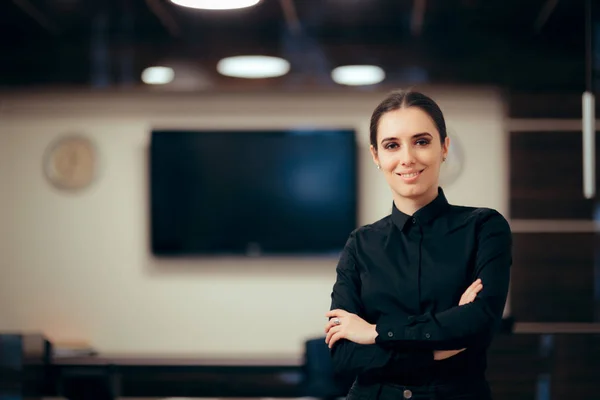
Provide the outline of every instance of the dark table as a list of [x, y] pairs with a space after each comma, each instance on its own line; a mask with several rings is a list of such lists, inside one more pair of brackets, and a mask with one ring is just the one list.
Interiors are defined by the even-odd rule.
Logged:
[[[345, 396], [349, 382], [333, 382], [327, 349], [320, 338], [307, 342], [304, 356], [298, 359], [282, 357], [233, 359], [229, 358], [155, 356], [141, 355], [106, 355], [76, 358], [51, 358], [48, 352], [52, 345], [41, 336], [0, 335], [0, 398], [64, 397], [74, 400], [111, 400], [117, 397], [236, 397], [240, 398], [259, 397], [290, 398], [307, 396], [328, 399]], [[498, 334], [489, 349], [487, 376], [496, 400], [529, 400], [537, 398], [557, 399], [572, 398], [593, 400], [600, 398], [600, 324], [516, 324], [513, 333]]]
[[0, 399], [4, 396], [15, 398], [62, 397], [73, 399], [114, 399], [118, 397], [268, 397], [291, 398], [308, 396], [326, 398], [344, 396], [349, 386], [347, 381], [334, 379], [330, 366], [329, 354], [323, 338], [306, 341], [305, 355], [301, 358], [279, 357], [246, 358], [178, 357], [167, 355], [103, 354], [96, 356], [56, 358], [51, 357], [51, 344], [40, 335], [0, 335], [0, 360], [4, 348], [5, 362], [0, 361]]

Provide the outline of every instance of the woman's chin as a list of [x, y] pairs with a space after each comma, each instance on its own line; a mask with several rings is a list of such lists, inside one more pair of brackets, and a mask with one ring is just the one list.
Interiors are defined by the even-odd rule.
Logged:
[[416, 184], [412, 185], [402, 185], [402, 187], [399, 187], [397, 191], [398, 194], [403, 197], [413, 199], [417, 199], [426, 195], [430, 192], [431, 187], [426, 185], [420, 184]]

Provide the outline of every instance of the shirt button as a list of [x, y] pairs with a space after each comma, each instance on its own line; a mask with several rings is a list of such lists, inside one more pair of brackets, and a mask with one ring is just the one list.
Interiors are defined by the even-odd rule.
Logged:
[[408, 390], [404, 390], [403, 395], [403, 396], [405, 399], [409, 399], [412, 398], [412, 391], [407, 389]]
[[413, 218], [412, 221], [413, 224], [417, 224], [415, 223], [417, 222], [415, 218]]
[[393, 332], [389, 331], [391, 332], [388, 332], [388, 337], [393, 337]]
[[426, 333], [425, 336], [428, 340], [430, 338], [430, 334], [428, 333]]

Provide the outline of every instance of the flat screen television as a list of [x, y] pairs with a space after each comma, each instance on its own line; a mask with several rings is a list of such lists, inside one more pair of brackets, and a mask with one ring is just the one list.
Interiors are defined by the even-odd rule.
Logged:
[[357, 168], [355, 132], [351, 130], [314, 129], [298, 130], [284, 130], [234, 131], [202, 131], [156, 130], [151, 135], [149, 168], [150, 184], [151, 249], [154, 254], [160, 256], [227, 255], [253, 256], [270, 255], [338, 255], [351, 232], [357, 226]]

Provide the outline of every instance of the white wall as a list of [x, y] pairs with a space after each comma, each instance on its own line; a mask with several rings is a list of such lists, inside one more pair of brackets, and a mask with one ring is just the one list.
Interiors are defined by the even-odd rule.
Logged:
[[[371, 162], [368, 149], [368, 121], [373, 108], [385, 95], [381, 93], [279, 94], [214, 94], [20, 93], [1, 96], [0, 127], [0, 331], [13, 330], [42, 331], [55, 340], [85, 339], [104, 352], [207, 354], [220, 356], [299, 355], [305, 338], [321, 335], [335, 273], [335, 259], [190, 259], [174, 261], [156, 260], [150, 255], [148, 244], [146, 156], [151, 128], [272, 128], [294, 126], [352, 127], [359, 131], [361, 155], [359, 220], [362, 225], [384, 216], [391, 208], [391, 197], [385, 182]], [[459, 137], [466, 154], [466, 169], [456, 183], [444, 189], [451, 203], [488, 206], [507, 213], [507, 149], [503, 123], [504, 111], [500, 96], [492, 90], [427, 90], [441, 104], [452, 131]], [[44, 179], [41, 166], [44, 149], [57, 137], [74, 132], [85, 133], [97, 143], [103, 169], [95, 185], [81, 194], [67, 194], [53, 189]]]

